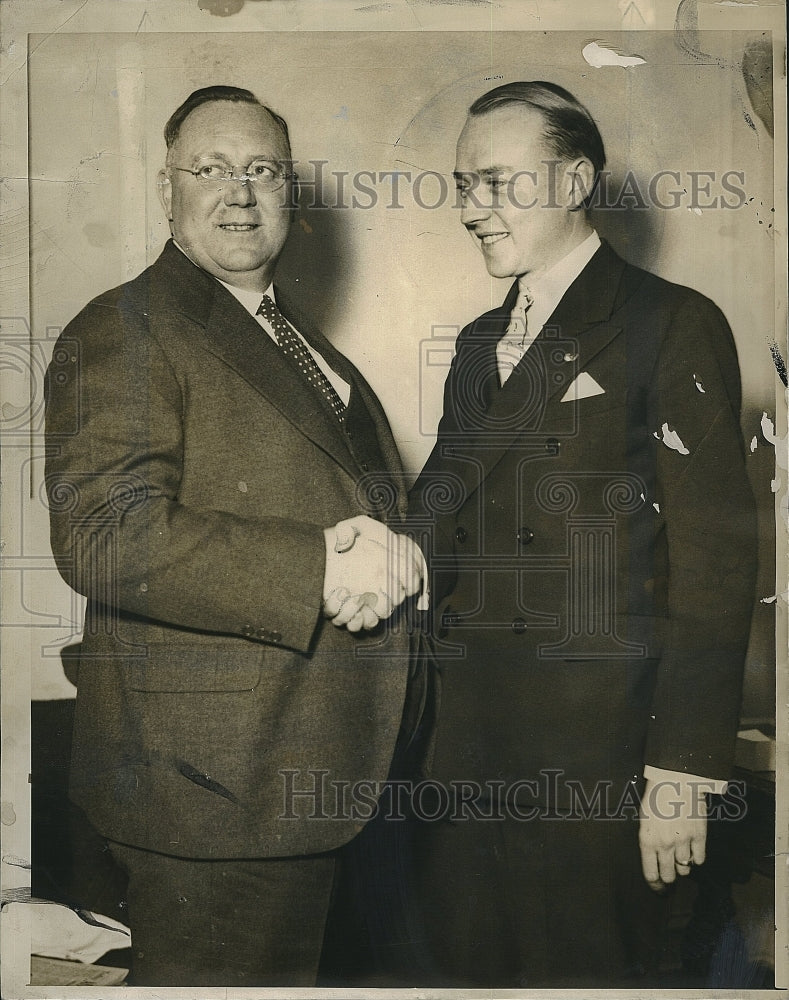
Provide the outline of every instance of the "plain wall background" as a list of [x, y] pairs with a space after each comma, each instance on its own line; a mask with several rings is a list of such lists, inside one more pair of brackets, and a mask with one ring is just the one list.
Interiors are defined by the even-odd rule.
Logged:
[[[503, 298], [510, 283], [489, 278], [479, 252], [460, 225], [451, 182], [455, 143], [469, 103], [490, 88], [513, 79], [548, 79], [568, 88], [587, 105], [601, 128], [614, 178], [632, 170], [646, 193], [649, 178], [660, 169], [680, 171], [687, 187], [690, 171], [743, 171], [747, 202], [738, 209], [691, 210], [688, 197], [677, 210], [648, 209], [598, 213], [594, 221], [622, 255], [670, 279], [694, 286], [719, 304], [734, 330], [743, 374], [745, 440], [758, 439], [749, 460], [764, 526], [760, 595], [773, 595], [773, 453], [759, 428], [763, 410], [774, 415], [776, 380], [768, 348], [774, 332], [773, 142], [749, 101], [739, 64], [746, 45], [759, 40], [756, 33], [704, 33], [704, 56], [681, 49], [673, 32], [607, 33], [602, 41], [646, 61], [640, 66], [592, 68], [581, 55], [589, 32], [377, 32], [56, 35], [29, 39], [37, 48], [29, 79], [31, 310], [34, 334], [45, 343], [94, 295], [133, 276], [156, 257], [169, 232], [156, 193], [156, 171], [164, 161], [163, 123], [192, 89], [218, 82], [248, 87], [289, 121], [296, 167], [306, 182], [312, 179], [310, 160], [326, 160], [323, 199], [336, 203], [334, 172], [436, 170], [448, 179], [449, 198], [433, 210], [417, 205], [411, 184], [400, 180], [399, 208], [390, 208], [390, 182], [376, 182], [377, 206], [366, 209], [301, 209], [281, 267], [280, 282], [293, 289], [329, 337], [364, 371], [387, 410], [408, 470], [417, 473], [432, 444], [453, 337], [466, 322]], [[24, 602], [63, 623], [59, 629], [42, 621], [41, 644], [50, 655], [30, 657], [40, 692], [65, 692], [56, 651], [78, 630], [79, 604], [53, 571], [33, 578]], [[773, 607], [758, 604], [746, 684], [745, 715], [770, 715], [774, 707]], [[26, 514], [25, 536], [31, 551], [46, 552], [46, 512], [41, 503]], [[425, 180], [420, 195], [429, 205], [439, 198], [436, 177]], [[37, 495], [42, 472], [40, 460], [27, 470]]]

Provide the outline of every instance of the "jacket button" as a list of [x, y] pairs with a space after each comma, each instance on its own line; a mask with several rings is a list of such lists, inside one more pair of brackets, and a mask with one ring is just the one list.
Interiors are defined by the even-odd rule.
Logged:
[[275, 631], [271, 633], [270, 638], [273, 643], [278, 643], [282, 641], [282, 636], [280, 632]]
[[467, 537], [467, 531], [463, 526], [459, 526], [455, 532], [455, 537], [458, 542], [462, 544], [466, 541]]
[[252, 637], [255, 635], [255, 631], [251, 625], [245, 625], [241, 630], [241, 634], [246, 637]]
[[558, 439], [554, 437], [552, 437], [545, 440], [545, 448], [548, 453], [552, 455], [558, 455], [560, 448], [560, 443]]
[[516, 634], [523, 634], [527, 628], [527, 624], [523, 618], [517, 618], [512, 621], [511, 627], [512, 631]]
[[255, 635], [260, 640], [267, 639], [269, 635], [268, 630], [264, 628], [260, 628], [256, 630]]
[[522, 546], [530, 544], [534, 538], [534, 533], [527, 527], [521, 527], [517, 533], [518, 540]]

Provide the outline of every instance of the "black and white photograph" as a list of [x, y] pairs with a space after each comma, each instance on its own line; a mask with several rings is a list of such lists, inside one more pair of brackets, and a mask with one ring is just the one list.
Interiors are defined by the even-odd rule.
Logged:
[[669, 996], [762, 997], [787, 987], [787, 362], [785, 5], [704, 0], [596, 0], [581, 12], [565, 0], [359, 0], [5, 0], [0, 6], [0, 325], [2, 761], [2, 996], [12, 998], [147, 996], [232, 997]]

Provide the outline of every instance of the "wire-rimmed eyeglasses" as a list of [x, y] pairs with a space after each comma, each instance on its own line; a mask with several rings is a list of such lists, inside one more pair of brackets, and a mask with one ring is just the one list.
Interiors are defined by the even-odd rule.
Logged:
[[170, 164], [168, 168], [192, 174], [200, 184], [219, 190], [232, 181], [249, 184], [262, 191], [275, 191], [282, 187], [294, 174], [279, 162], [258, 158], [249, 163], [241, 173], [237, 173], [237, 166], [232, 166], [220, 160], [203, 161], [193, 168], [188, 168]]

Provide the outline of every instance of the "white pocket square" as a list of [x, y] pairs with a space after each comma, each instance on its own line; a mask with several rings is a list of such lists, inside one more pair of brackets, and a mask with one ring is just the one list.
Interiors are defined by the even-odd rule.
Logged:
[[580, 373], [566, 391], [560, 402], [576, 401], [605, 393], [605, 391], [589, 373], [585, 371]]

